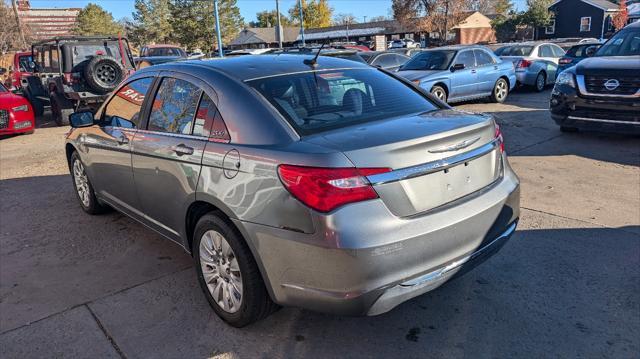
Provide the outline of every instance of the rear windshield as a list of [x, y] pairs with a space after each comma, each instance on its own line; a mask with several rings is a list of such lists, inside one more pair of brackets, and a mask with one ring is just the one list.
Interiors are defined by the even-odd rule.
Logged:
[[265, 97], [289, 122], [300, 135], [308, 135], [332, 129], [384, 119], [436, 110], [438, 107], [409, 86], [398, 80], [375, 69], [350, 69], [344, 70], [318, 71], [285, 75], [250, 81], [248, 83]]
[[182, 49], [178, 48], [170, 47], [166, 47], [164, 48], [151, 48], [147, 49], [146, 57], [147, 56], [151, 57], [160, 56], [175, 56], [186, 57], [186, 54]]
[[620, 31], [604, 44], [594, 56], [635, 56], [640, 55], [640, 28], [630, 28]]
[[533, 46], [523, 45], [517, 46], [509, 46], [503, 47], [495, 51], [496, 56], [529, 56], [533, 49]]
[[593, 44], [586, 44], [584, 45], [579, 45], [571, 47], [566, 53], [565, 57], [566, 56], [578, 58], [586, 57], [586, 49], [590, 47], [595, 47], [596, 49], [601, 45]]
[[[111, 43], [101, 44], [90, 44], [76, 45], [72, 47], [72, 57], [73, 67], [84, 61], [89, 60], [93, 57], [99, 55], [104, 55], [114, 57], [118, 62], [122, 62], [122, 58], [119, 45], [116, 41]], [[132, 67], [128, 60], [128, 56], [125, 55], [125, 62], [128, 67]], [[123, 52], [127, 52], [127, 46], [125, 42], [123, 45]]]
[[415, 55], [399, 69], [400, 71], [407, 70], [444, 70], [448, 69], [450, 64], [456, 53], [454, 50], [430, 50], [421, 52]]
[[33, 69], [30, 68], [29, 63], [32, 62], [32, 56], [30, 55], [23, 55], [19, 57], [19, 71], [22, 72], [33, 72]]

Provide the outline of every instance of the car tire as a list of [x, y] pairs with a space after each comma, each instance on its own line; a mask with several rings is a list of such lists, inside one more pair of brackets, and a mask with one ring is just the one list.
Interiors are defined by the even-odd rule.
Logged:
[[443, 86], [437, 85], [436, 85], [431, 88], [430, 92], [432, 95], [440, 100], [445, 103], [447, 102], [447, 93]]
[[76, 194], [82, 208], [87, 213], [93, 215], [104, 213], [110, 208], [102, 204], [101, 204], [95, 195], [94, 189], [86, 173], [84, 165], [80, 158], [78, 152], [74, 151], [71, 156], [70, 161], [70, 170], [73, 183]]
[[560, 126], [560, 131], [566, 133], [573, 133], [578, 132], [578, 128], [574, 127], [564, 126]]
[[194, 231], [193, 256], [199, 283], [209, 303], [218, 316], [233, 327], [243, 327], [264, 318], [279, 308], [271, 299], [268, 293], [256, 262], [248, 246], [239, 232], [216, 212], [212, 212], [201, 217], [197, 223]]
[[54, 92], [50, 97], [51, 112], [53, 120], [59, 126], [65, 126], [69, 125], [69, 116], [74, 112], [73, 108], [73, 104], [62, 95], [58, 93]]
[[125, 78], [125, 70], [122, 64], [114, 57], [101, 55], [99, 56], [95, 56], [84, 66], [84, 75], [86, 83], [93, 90], [100, 94], [105, 94], [110, 92], [115, 89], [118, 84]]
[[534, 88], [536, 91], [537, 92], [541, 92], [545, 89], [546, 85], [546, 75], [544, 72], [540, 72], [537, 76], [534, 84]]
[[493, 89], [492, 94], [490, 97], [491, 101], [495, 103], [503, 103], [506, 99], [509, 93], [509, 86], [507, 81], [503, 78], [499, 78], [496, 82]]

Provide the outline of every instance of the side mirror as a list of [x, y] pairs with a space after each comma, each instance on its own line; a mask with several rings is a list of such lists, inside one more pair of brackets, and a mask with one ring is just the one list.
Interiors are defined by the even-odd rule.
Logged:
[[459, 64], [455, 64], [450, 68], [451, 72], [453, 72], [465, 69], [465, 65], [461, 63], [457, 63]]
[[591, 47], [587, 47], [585, 51], [585, 55], [588, 57], [592, 57], [596, 52], [598, 48], [597, 46], [589, 46]]
[[0, 67], [0, 75], [2, 75], [6, 73], [7, 71], [7, 69], [5, 68]]
[[69, 120], [71, 127], [76, 128], [86, 127], [90, 126], [94, 124], [94, 114], [90, 111], [79, 111], [81, 112], [76, 112], [69, 115]]

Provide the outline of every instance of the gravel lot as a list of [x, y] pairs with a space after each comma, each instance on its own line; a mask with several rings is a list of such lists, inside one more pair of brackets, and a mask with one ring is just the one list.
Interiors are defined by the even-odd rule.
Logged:
[[198, 287], [190, 257], [177, 246], [118, 213], [90, 217], [82, 212], [73, 192], [63, 153], [65, 128], [52, 127], [46, 118], [33, 135], [0, 139], [0, 348], [3, 358], [52, 357], [143, 357], [166, 358], [191, 357], [416, 357], [640, 357], [640, 138], [592, 133], [561, 134], [546, 111], [549, 93], [518, 91], [503, 105], [475, 102], [457, 106], [462, 110], [494, 113], [502, 127], [511, 162], [522, 181], [522, 216], [518, 232], [499, 254], [475, 270], [437, 290], [410, 301], [381, 316], [356, 318], [332, 316], [286, 307], [265, 320], [244, 329], [230, 328], [214, 315]]

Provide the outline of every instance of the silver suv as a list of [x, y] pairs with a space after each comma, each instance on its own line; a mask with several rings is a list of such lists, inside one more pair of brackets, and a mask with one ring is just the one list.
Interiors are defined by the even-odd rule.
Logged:
[[82, 209], [93, 215], [112, 206], [179, 244], [193, 255], [198, 279], [214, 311], [232, 326], [244, 326], [269, 314], [281, 304], [340, 314], [377, 315], [432, 289], [468, 269], [499, 249], [515, 230], [519, 214], [519, 181], [507, 162], [501, 132], [492, 117], [455, 112], [410, 83], [380, 69], [338, 58], [288, 55], [264, 55], [212, 61], [184, 61], [145, 68], [127, 79], [95, 114], [79, 111], [69, 117], [74, 128], [67, 137], [66, 150], [73, 181]]

